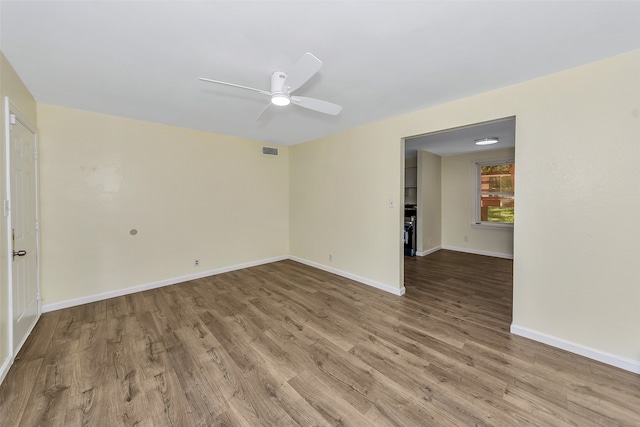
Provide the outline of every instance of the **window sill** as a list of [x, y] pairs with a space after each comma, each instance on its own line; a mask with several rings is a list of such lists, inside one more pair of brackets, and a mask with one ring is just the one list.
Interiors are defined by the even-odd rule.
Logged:
[[502, 223], [486, 222], [483, 222], [479, 223], [471, 223], [472, 227], [482, 228], [487, 229], [498, 229], [502, 230], [513, 231], [514, 225], [513, 223]]

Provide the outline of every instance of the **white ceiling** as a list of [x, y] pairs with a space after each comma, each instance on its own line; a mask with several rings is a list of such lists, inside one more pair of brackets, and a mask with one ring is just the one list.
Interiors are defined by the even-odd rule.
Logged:
[[[0, 48], [39, 102], [289, 145], [505, 86], [640, 48], [640, 1], [282, 1], [0, 1]], [[325, 62], [318, 74], [295, 94], [323, 99], [344, 106], [340, 116], [327, 116], [295, 106], [269, 109], [260, 121], [254, 120], [269, 98], [257, 93], [200, 82], [200, 76], [268, 90], [272, 70], [287, 71], [307, 50]]]

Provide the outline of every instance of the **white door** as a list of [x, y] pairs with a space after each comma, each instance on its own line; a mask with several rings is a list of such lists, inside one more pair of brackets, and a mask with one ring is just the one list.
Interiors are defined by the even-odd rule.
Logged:
[[36, 130], [24, 119], [12, 111], [10, 115], [10, 135], [8, 157], [10, 176], [9, 194], [10, 228], [13, 248], [9, 254], [10, 269], [12, 281], [13, 351], [15, 356], [38, 319], [40, 312], [38, 269], [37, 196], [36, 163], [37, 159]]

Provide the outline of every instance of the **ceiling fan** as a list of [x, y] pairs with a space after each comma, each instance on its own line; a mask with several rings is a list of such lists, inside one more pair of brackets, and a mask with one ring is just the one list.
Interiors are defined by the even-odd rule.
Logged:
[[273, 72], [271, 76], [271, 91], [267, 91], [222, 81], [215, 80], [204, 78], [199, 78], [202, 81], [219, 84], [254, 91], [271, 97], [271, 102], [265, 106], [256, 118], [260, 118], [262, 114], [270, 105], [285, 106], [292, 103], [304, 108], [326, 114], [333, 115], [339, 114], [342, 109], [340, 105], [308, 97], [295, 96], [290, 94], [303, 85], [317, 73], [322, 66], [322, 62], [312, 54], [307, 52], [298, 61], [290, 72], [278, 71]]

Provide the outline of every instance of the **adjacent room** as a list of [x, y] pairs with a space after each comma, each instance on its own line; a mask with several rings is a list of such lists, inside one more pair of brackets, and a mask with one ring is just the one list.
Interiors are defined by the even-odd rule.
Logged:
[[445, 249], [503, 258], [513, 259], [513, 237], [515, 205], [515, 140], [516, 118], [510, 117], [481, 123], [405, 138], [405, 183], [404, 187], [405, 225], [411, 226], [414, 234], [408, 251], [405, 243], [405, 255], [416, 255], [423, 256], [441, 249]]
[[24, 1], [0, 0], [0, 118], [3, 220], [0, 230], [0, 423], [4, 426], [61, 425], [376, 425], [636, 425], [640, 423], [640, 277], [636, 266], [640, 256], [640, 68], [640, 1], [542, 2], [425, 2]]

